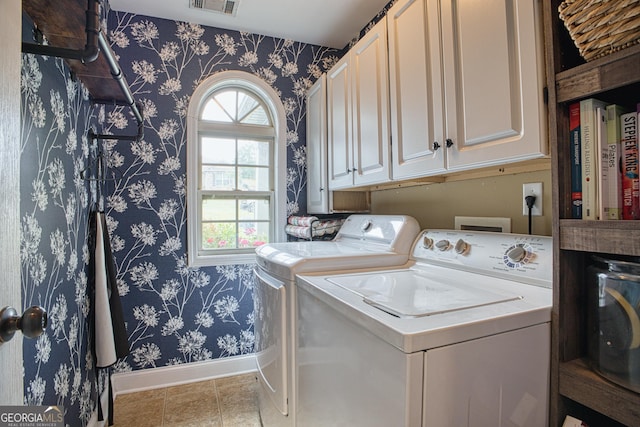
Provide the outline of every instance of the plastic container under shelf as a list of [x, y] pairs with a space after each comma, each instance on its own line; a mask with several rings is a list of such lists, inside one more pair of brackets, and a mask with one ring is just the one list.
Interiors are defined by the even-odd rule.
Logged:
[[588, 323], [588, 354], [592, 368], [605, 378], [635, 392], [640, 394], [640, 263], [614, 260], [594, 257], [595, 264], [589, 267], [588, 309], [587, 313]]

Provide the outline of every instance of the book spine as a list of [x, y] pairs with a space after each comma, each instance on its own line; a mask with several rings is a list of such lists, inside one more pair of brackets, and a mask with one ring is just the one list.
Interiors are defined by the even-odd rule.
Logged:
[[598, 180], [596, 173], [598, 167], [599, 153], [596, 146], [597, 143], [596, 136], [597, 129], [596, 112], [597, 107], [606, 108], [606, 104], [593, 98], [580, 101], [580, 115], [581, 143], [582, 149], [581, 153], [582, 167], [582, 196], [583, 202], [582, 209], [583, 219], [592, 220], [599, 219], [599, 211], [598, 190], [597, 186]]
[[577, 219], [582, 219], [582, 171], [581, 152], [580, 129], [580, 102], [569, 105], [570, 142], [571, 146], [570, 158], [571, 164], [571, 208], [572, 218]]
[[608, 165], [609, 161], [609, 149], [607, 139], [606, 114], [606, 108], [596, 107], [595, 123], [596, 127], [595, 137], [596, 157], [598, 157], [596, 164], [595, 178], [597, 179], [597, 187], [596, 185], [598, 203], [597, 208], [597, 214], [596, 219], [602, 220], [606, 219], [605, 207], [609, 206], [609, 199], [610, 195], [609, 188], [610, 182], [613, 178], [609, 173]]
[[607, 123], [606, 121], [607, 135], [607, 184], [606, 188], [607, 196], [604, 208], [605, 220], [617, 220], [622, 219], [622, 197], [621, 176], [622, 164], [621, 147], [620, 143], [621, 139], [620, 116], [626, 112], [621, 106], [614, 104], [606, 107]]
[[638, 151], [637, 122], [638, 116], [636, 112], [621, 115], [621, 129], [623, 160], [622, 177], [623, 219], [628, 220], [640, 219], [640, 210], [639, 187], [640, 183], [638, 173]]

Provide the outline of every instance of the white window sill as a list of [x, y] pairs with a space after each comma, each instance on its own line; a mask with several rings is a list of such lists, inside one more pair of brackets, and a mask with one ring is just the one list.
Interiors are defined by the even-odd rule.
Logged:
[[222, 265], [251, 264], [255, 264], [256, 260], [255, 253], [248, 254], [239, 254], [217, 255], [198, 256], [193, 259], [189, 259], [189, 267], [206, 267]]

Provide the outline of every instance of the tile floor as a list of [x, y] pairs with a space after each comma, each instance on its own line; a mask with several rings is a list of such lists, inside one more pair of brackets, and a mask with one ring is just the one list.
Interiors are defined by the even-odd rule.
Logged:
[[257, 384], [255, 374], [247, 374], [152, 390], [118, 395], [114, 405], [114, 427], [121, 427], [206, 427], [261, 427], [258, 409], [256, 391]]

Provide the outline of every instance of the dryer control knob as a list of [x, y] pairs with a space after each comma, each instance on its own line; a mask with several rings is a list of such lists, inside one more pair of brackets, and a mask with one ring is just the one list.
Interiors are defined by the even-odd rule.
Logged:
[[433, 246], [433, 239], [430, 238], [426, 236], [424, 236], [423, 239], [423, 247], [427, 249], [431, 249]]
[[370, 220], [366, 220], [364, 221], [363, 221], [360, 227], [362, 232], [366, 232], [370, 230], [372, 226], [372, 221]]
[[459, 254], [465, 254], [469, 249], [469, 244], [464, 241], [465, 240], [459, 239], [456, 243], [455, 247], [454, 248], [455, 252]]
[[516, 262], [520, 262], [524, 260], [527, 255], [527, 251], [521, 246], [516, 245], [508, 251], [506, 255], [511, 261]]
[[450, 245], [450, 242], [447, 240], [441, 240], [437, 242], [436, 242], [435, 246], [441, 251], [445, 251], [449, 249]]

